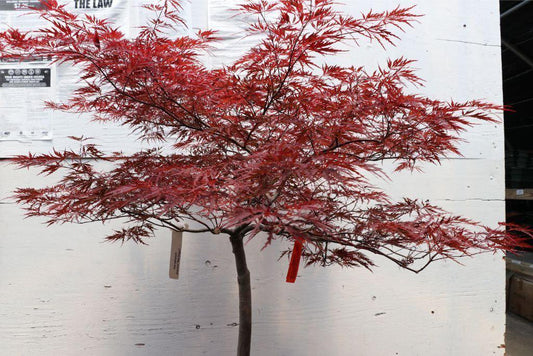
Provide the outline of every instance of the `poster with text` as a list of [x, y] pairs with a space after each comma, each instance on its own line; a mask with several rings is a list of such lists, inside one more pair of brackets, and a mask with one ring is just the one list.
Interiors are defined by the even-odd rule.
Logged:
[[9, 28], [16, 28], [23, 31], [30, 31], [46, 25], [46, 22], [39, 18], [38, 14], [28, 9], [33, 8], [43, 8], [43, 4], [38, 0], [0, 0], [0, 30], [5, 30]]
[[127, 36], [129, 36], [130, 30], [130, 20], [132, 8], [138, 6], [139, 1], [131, 0], [61, 0], [60, 3], [66, 5], [66, 9], [71, 11], [76, 14], [82, 15], [85, 14], [108, 20], [113, 24], [113, 27], [117, 27]]
[[51, 140], [52, 136], [51, 124], [53, 111], [44, 109], [44, 101], [55, 99], [54, 82], [54, 67], [45, 62], [24, 62], [17, 65], [13, 63], [5, 63], [0, 66], [0, 141]]

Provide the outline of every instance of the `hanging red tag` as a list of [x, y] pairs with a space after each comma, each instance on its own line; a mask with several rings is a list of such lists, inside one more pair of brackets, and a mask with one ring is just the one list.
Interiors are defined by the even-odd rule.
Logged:
[[291, 259], [290, 261], [286, 279], [286, 283], [294, 283], [296, 279], [298, 273], [299, 265], [302, 253], [303, 244], [301, 239], [295, 239], [293, 250], [291, 254]]

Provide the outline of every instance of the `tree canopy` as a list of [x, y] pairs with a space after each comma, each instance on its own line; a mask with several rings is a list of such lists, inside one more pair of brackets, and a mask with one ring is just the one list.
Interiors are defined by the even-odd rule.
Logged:
[[[78, 138], [82, 149], [19, 156], [13, 159], [19, 167], [38, 167], [45, 175], [61, 171], [57, 183], [44, 189], [21, 188], [16, 191], [17, 202], [25, 204], [28, 216], [46, 216], [50, 223], [100, 221], [125, 218], [131, 223], [107, 238], [113, 240], [144, 242], [158, 226], [180, 231], [237, 234], [244, 240], [265, 232], [265, 246], [278, 237], [297, 242], [307, 263], [373, 267], [372, 255], [381, 255], [404, 268], [417, 272], [436, 259], [460, 257], [478, 252], [510, 249], [522, 243], [509, 227], [492, 228], [446, 212], [428, 202], [410, 199], [395, 202], [377, 184], [384, 175], [379, 162], [390, 159], [398, 170], [412, 169], [422, 162], [436, 163], [448, 154], [458, 154], [459, 137], [473, 122], [496, 121], [501, 106], [476, 100], [466, 102], [442, 101], [412, 93], [422, 83], [411, 67], [413, 61], [403, 58], [389, 60], [386, 65], [370, 72], [363, 67], [322, 64], [343, 49], [343, 43], [371, 40], [385, 47], [393, 44], [402, 30], [418, 18], [412, 8], [398, 8], [385, 12], [369, 12], [357, 18], [337, 12], [331, 0], [246, 1], [238, 10], [254, 19], [247, 31], [257, 36], [257, 43], [232, 64], [210, 69], [201, 60], [217, 40], [216, 30], [201, 30], [194, 36], [175, 36], [175, 28], [182, 25], [179, 0], [164, 0], [144, 6], [154, 15], [134, 38], [129, 38], [110, 22], [90, 15], [75, 15], [53, 0], [36, 10], [50, 26], [25, 33], [14, 28], [0, 34], [1, 58], [48, 56], [58, 62], [76, 65], [83, 72], [82, 81], [68, 102], [46, 104], [51, 109], [93, 114], [95, 121], [110, 121], [126, 126], [155, 147], [129, 155], [101, 151], [90, 139]], [[108, 161], [106, 168], [98, 169], [92, 159]]]

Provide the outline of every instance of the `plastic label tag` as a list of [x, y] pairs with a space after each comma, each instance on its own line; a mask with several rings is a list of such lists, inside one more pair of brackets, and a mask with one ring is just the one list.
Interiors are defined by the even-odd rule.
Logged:
[[182, 232], [172, 231], [171, 253], [170, 253], [169, 276], [172, 279], [179, 279], [179, 271], [181, 255], [182, 245]]

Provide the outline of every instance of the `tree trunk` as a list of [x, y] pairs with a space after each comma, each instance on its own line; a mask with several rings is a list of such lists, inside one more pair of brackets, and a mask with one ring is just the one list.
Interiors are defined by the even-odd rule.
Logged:
[[239, 294], [239, 330], [237, 356], [250, 356], [252, 319], [252, 300], [251, 293], [250, 274], [247, 265], [245, 252], [243, 244], [243, 234], [237, 233], [230, 235], [230, 239], [235, 257], [236, 266], [238, 278]]

